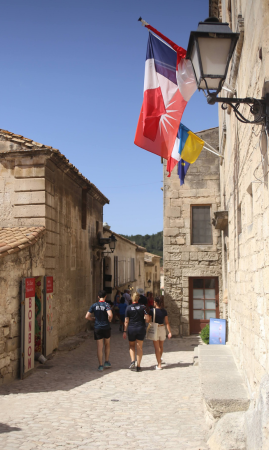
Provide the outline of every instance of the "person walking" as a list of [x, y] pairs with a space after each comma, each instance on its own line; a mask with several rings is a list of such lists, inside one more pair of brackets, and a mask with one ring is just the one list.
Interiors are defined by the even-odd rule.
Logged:
[[[111, 368], [111, 364], [109, 361], [110, 347], [111, 327], [110, 323], [113, 317], [110, 305], [106, 301], [106, 293], [104, 290], [100, 290], [98, 294], [98, 302], [94, 303], [86, 314], [85, 318], [88, 320], [95, 320], [94, 329], [94, 338], [97, 342], [97, 355], [99, 363], [98, 371], [103, 371], [104, 368]], [[105, 344], [105, 361], [103, 366], [103, 347]]]
[[[150, 317], [146, 311], [146, 306], [138, 303], [140, 298], [140, 293], [134, 293], [132, 297], [132, 305], [127, 306], [125, 313], [125, 320], [124, 327], [123, 338], [126, 339], [126, 332], [128, 331], [129, 348], [131, 361], [131, 366], [130, 364], [129, 369], [139, 372], [141, 371], [141, 362], [143, 354], [143, 343], [146, 333], [146, 326], [145, 321], [148, 322], [150, 321]], [[137, 350], [137, 366], [135, 366], [135, 353]]]
[[125, 300], [126, 305], [129, 306], [131, 304], [131, 300], [130, 291], [129, 289], [125, 290], [124, 289], [124, 293], [123, 296]]
[[171, 329], [168, 319], [167, 311], [163, 307], [163, 299], [157, 297], [154, 301], [154, 308], [149, 311], [149, 315], [152, 321], [152, 318], [155, 310], [155, 321], [158, 325], [158, 329], [157, 340], [153, 341], [157, 363], [156, 370], [162, 370], [162, 365], [161, 367], [162, 362], [163, 346], [164, 341], [166, 338], [166, 326], [168, 330], [168, 336], [169, 340], [172, 336]]
[[124, 329], [125, 313], [127, 306], [126, 302], [125, 304], [125, 299], [123, 295], [120, 300], [119, 309], [120, 324], [119, 331], [122, 332], [123, 332]]
[[138, 295], [139, 293], [139, 298], [138, 303], [142, 305], [147, 306], [147, 298], [144, 294], [144, 292], [143, 288], [138, 288], [137, 291]]

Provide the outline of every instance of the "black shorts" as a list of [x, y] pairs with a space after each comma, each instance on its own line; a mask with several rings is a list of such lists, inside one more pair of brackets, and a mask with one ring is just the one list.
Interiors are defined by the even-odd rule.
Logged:
[[139, 340], [143, 341], [145, 337], [146, 333], [146, 328], [143, 326], [139, 327], [128, 327], [128, 340], [132, 342]]
[[102, 329], [98, 328], [100, 329], [94, 329], [94, 340], [109, 339], [111, 336], [111, 329]]

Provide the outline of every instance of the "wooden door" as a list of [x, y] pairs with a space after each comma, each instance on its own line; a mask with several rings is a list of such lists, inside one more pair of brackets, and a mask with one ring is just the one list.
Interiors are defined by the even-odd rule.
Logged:
[[219, 318], [219, 296], [218, 277], [197, 277], [193, 278], [189, 278], [189, 299], [190, 321], [190, 334], [196, 334], [200, 332], [209, 322], [209, 318]]

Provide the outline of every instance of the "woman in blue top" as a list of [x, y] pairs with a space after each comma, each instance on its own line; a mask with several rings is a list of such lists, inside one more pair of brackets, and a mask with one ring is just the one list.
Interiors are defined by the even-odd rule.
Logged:
[[[158, 325], [158, 329], [157, 340], [153, 342], [155, 350], [156, 357], [158, 365], [156, 367], [157, 371], [162, 369], [161, 362], [162, 364], [163, 343], [166, 338], [166, 326], [168, 330], [168, 338], [170, 339], [172, 336], [170, 325], [168, 320], [167, 311], [163, 308], [163, 304], [161, 299], [157, 297], [154, 301], [155, 317], [155, 321]], [[152, 320], [153, 314], [153, 308], [148, 312]]]

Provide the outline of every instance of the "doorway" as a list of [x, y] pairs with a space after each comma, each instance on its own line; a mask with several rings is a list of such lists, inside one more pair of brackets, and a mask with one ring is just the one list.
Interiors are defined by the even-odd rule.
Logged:
[[200, 332], [209, 322], [210, 318], [219, 318], [219, 294], [218, 277], [197, 277], [193, 278], [189, 278], [189, 300], [190, 322], [190, 334], [196, 334]]

